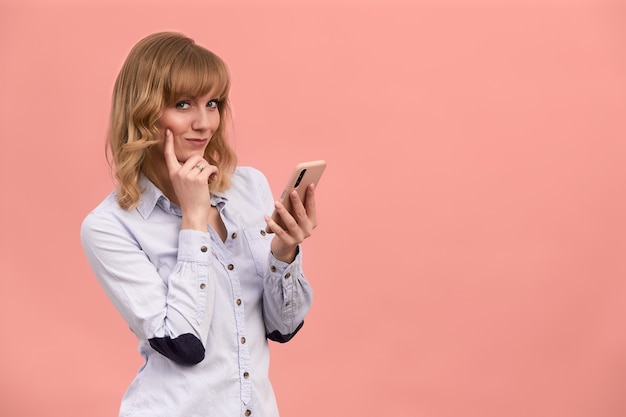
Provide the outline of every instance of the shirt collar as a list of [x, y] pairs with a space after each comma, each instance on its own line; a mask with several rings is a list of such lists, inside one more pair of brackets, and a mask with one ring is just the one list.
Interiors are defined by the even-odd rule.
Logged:
[[159, 201], [159, 200], [163, 200], [167, 201], [167, 205], [171, 205], [168, 199], [164, 195], [160, 189], [159, 189], [141, 173], [139, 181], [139, 187], [141, 191], [141, 195], [138, 203], [137, 210], [144, 218], [148, 218]]
[[[145, 219], [149, 217], [152, 212], [157, 205], [165, 211], [176, 215], [180, 217], [182, 215], [180, 207], [170, 201], [159, 188], [154, 185], [148, 178], [141, 174], [139, 181], [139, 185], [141, 192], [141, 196], [137, 206], [137, 210]], [[215, 193], [211, 192], [211, 205], [218, 207], [226, 203], [228, 199], [224, 194], [217, 192]]]

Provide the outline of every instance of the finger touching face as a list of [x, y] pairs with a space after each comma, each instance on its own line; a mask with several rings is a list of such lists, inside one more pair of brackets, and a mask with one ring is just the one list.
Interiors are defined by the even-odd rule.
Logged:
[[180, 164], [176, 156], [174, 148], [172, 131], [168, 128], [166, 128], [165, 131], [164, 152], [163, 152], [166, 164], [170, 172], [174, 171], [175, 169], [180, 167]]

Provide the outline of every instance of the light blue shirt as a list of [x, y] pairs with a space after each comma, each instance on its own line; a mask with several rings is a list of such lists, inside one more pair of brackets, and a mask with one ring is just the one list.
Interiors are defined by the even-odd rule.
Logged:
[[269, 379], [269, 339], [285, 343], [299, 330], [311, 305], [312, 291], [302, 272], [301, 250], [290, 265], [275, 259], [270, 250], [270, 242], [274, 235], [265, 233], [264, 215], [271, 213], [274, 201], [267, 180], [260, 171], [247, 167], [239, 167], [235, 172], [231, 187], [222, 194], [211, 194], [211, 201], [218, 209], [228, 232], [224, 243], [210, 226], [209, 231], [181, 230], [181, 210], [164, 196], [160, 190], [143, 176], [140, 182], [142, 193], [137, 209], [126, 210], [118, 206], [113, 192], [84, 219], [81, 231], [83, 247], [94, 273], [110, 299], [138, 339], [140, 353], [146, 361], [124, 395], [119, 417], [236, 417], [278, 417], [275, 398]]

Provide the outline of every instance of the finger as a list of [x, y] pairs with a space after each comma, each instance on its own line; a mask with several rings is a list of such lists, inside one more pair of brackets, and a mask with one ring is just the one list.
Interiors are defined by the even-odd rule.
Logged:
[[276, 212], [280, 218], [283, 224], [283, 229], [289, 230], [295, 226], [298, 226], [295, 220], [281, 201], [275, 201], [274, 206]]
[[307, 214], [312, 223], [314, 229], [317, 225], [317, 216], [315, 198], [315, 187], [313, 183], [306, 189], [305, 200], [305, 206]]
[[[292, 205], [292, 213], [302, 231], [306, 237], [310, 236], [312, 229], [316, 227], [316, 218], [314, 202], [314, 195], [313, 190], [310, 185], [305, 191], [304, 202], [300, 199], [298, 194], [294, 191], [290, 194]], [[310, 213], [309, 209], [313, 210]]]
[[209, 184], [217, 179], [218, 171], [217, 167], [215, 167], [215, 170], [209, 174], [208, 180]]
[[284, 231], [270, 216], [266, 215], [265, 220], [266, 224], [268, 227], [272, 232], [272, 233], [283, 232], [284, 234]]
[[181, 170], [191, 177], [196, 177], [205, 178], [208, 182], [216, 177], [219, 170], [216, 166], [210, 164], [210, 163], [200, 156], [192, 156], [182, 165]]
[[307, 219], [307, 212], [304, 205], [297, 192], [295, 190], [290, 193], [291, 204], [292, 208], [292, 213], [296, 219], [299, 223]]
[[298, 244], [288, 232], [284, 229], [269, 216], [266, 215], [265, 218], [266, 223], [270, 230], [282, 241], [284, 245], [294, 245]]
[[312, 227], [297, 193], [294, 190], [294, 194], [289, 194], [292, 202], [292, 211], [294, 212], [293, 216], [282, 203], [278, 202], [275, 203], [275, 207], [285, 226], [286, 231], [296, 242], [300, 243], [311, 234]]
[[201, 156], [197, 155], [191, 155], [187, 160], [183, 162], [181, 166], [181, 170], [187, 175], [194, 177], [202, 174], [202, 173], [209, 165]]
[[180, 169], [181, 165], [178, 161], [175, 154], [173, 135], [170, 129], [165, 129], [165, 137], [164, 156], [167, 168], [170, 173], [172, 173]]
[[205, 167], [201, 173], [203, 178], [206, 178], [206, 180], [209, 184], [216, 179], [219, 171], [219, 169], [215, 166], [209, 164]]

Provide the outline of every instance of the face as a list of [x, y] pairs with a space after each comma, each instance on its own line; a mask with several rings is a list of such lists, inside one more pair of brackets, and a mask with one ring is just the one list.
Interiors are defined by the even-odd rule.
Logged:
[[[165, 129], [171, 129], [174, 139], [174, 148], [178, 160], [183, 164], [191, 155], [198, 155], [202, 156], [212, 136], [219, 126], [220, 116], [218, 109], [218, 101], [211, 93], [200, 97], [182, 97], [172, 105], [166, 106], [159, 121], [159, 125], [164, 137]], [[163, 150], [164, 140], [160, 145], [161, 151]]]

